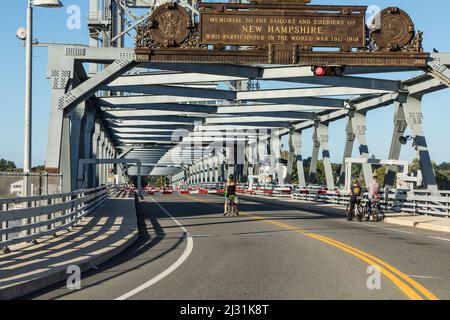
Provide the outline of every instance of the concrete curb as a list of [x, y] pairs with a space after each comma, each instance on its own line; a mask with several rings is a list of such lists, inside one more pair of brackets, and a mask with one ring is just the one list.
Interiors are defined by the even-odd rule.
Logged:
[[[435, 219], [443, 219], [444, 221], [448, 221], [448, 219], [442, 218], [433, 218], [428, 221], [420, 221], [411, 217], [386, 217], [384, 222], [391, 224], [419, 229], [421, 229], [433, 231], [450, 233], [450, 225], [441, 224]], [[419, 217], [422, 218], [424, 217]]]
[[[67, 270], [67, 266], [60, 267], [50, 274], [34, 279], [23, 282], [1, 289], [0, 290], [0, 300], [12, 300], [30, 294], [34, 292], [59, 283], [66, 281], [68, 277]], [[136, 220], [136, 227], [134, 231], [130, 232], [127, 236], [122, 239], [126, 240], [118, 246], [99, 255], [89, 258], [81, 263], [77, 263], [83, 273], [113, 258], [121, 253], [134, 243], [138, 238], [139, 236], [137, 224], [137, 218]]]

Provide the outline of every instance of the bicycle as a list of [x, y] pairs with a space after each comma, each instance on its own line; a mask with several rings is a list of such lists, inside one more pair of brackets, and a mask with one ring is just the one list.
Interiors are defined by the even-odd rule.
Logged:
[[227, 211], [224, 216], [239, 216], [236, 198], [236, 196], [231, 196], [227, 198]]
[[[366, 216], [366, 221], [378, 222], [382, 222], [384, 219], [384, 215], [381, 206], [380, 201], [382, 200], [379, 198], [375, 198], [372, 200], [371, 209], [371, 214], [370, 216]], [[368, 207], [369, 204], [367, 202], [367, 212], [369, 212]]]
[[358, 197], [354, 205], [354, 208], [353, 212], [350, 212], [350, 201], [347, 205], [346, 212], [347, 217], [347, 221], [353, 221], [356, 216], [358, 222], [362, 222], [365, 216], [365, 215], [367, 208], [362, 204], [361, 197]]

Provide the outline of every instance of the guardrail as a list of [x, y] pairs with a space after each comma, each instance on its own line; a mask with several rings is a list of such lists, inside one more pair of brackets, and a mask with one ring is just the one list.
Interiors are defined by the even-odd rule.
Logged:
[[108, 196], [111, 197], [116, 197], [119, 193], [125, 189], [126, 189], [127, 185], [125, 184], [112, 184], [114, 185], [109, 185], [107, 186], [108, 192]]
[[39, 196], [8, 199], [0, 199], [0, 248], [7, 252], [9, 251], [9, 246], [20, 243], [26, 242], [37, 241], [38, 238], [49, 235], [54, 235], [59, 231], [69, 229], [87, 215], [102, 205], [108, 197], [108, 189], [105, 185], [99, 188], [82, 190], [63, 194]]
[[[400, 212], [408, 213], [418, 215], [428, 215], [441, 216], [450, 218], [450, 191], [420, 190], [401, 190], [392, 189], [382, 192], [381, 204], [385, 211]], [[261, 190], [255, 190], [255, 194], [261, 196], [284, 199], [290, 199], [315, 202], [334, 204], [346, 206], [350, 200], [350, 196], [345, 192], [322, 194], [312, 193], [308, 194], [298, 193], [289, 194], [279, 193], [267, 193]], [[217, 187], [218, 184], [196, 184], [193, 186], [206, 188], [211, 187]], [[362, 202], [367, 203], [368, 194], [365, 193]]]
[[[396, 212], [401, 212], [419, 215], [430, 215], [450, 217], [450, 192], [445, 191], [417, 190], [410, 191], [402, 190], [390, 190], [384, 193], [381, 202], [386, 211], [390, 210]], [[292, 198], [298, 200], [320, 202], [334, 204], [347, 205], [351, 196], [344, 194], [339, 195], [333, 194], [325, 194], [321, 195], [317, 194], [293, 194]], [[367, 201], [367, 194], [365, 194], [364, 201]]]

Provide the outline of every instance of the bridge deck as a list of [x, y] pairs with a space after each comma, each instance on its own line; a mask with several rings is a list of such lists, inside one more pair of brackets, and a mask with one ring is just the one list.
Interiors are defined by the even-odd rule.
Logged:
[[[361, 223], [347, 223], [340, 209], [299, 203], [243, 197], [240, 205], [241, 217], [222, 217], [223, 199], [215, 195], [173, 196], [148, 196], [140, 200], [138, 207], [139, 240], [123, 253], [83, 276], [82, 290], [70, 291], [62, 284], [26, 297], [40, 299], [259, 299], [385, 299], [450, 298], [450, 277], [447, 266], [450, 262], [448, 235], [441, 233], [383, 224]], [[382, 266], [381, 290], [369, 290], [367, 286], [369, 276], [368, 269], [372, 265]]]

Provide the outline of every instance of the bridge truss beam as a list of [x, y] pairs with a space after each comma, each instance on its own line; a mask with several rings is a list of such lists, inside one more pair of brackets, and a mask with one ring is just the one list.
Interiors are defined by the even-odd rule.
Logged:
[[[358, 140], [361, 157], [369, 156], [365, 133], [365, 113], [394, 103], [410, 115], [420, 111], [420, 101], [424, 95], [447, 88], [447, 68], [450, 59], [447, 54], [430, 54], [430, 66], [422, 75], [403, 81], [386, 80], [382, 78], [360, 76], [368, 73], [411, 71], [404, 68], [348, 68], [344, 77], [313, 77], [309, 67], [283, 66], [272, 67], [262, 66], [215, 65], [168, 63], [135, 64], [133, 50], [121, 48], [96, 48], [81, 46], [50, 45], [49, 72], [53, 90], [52, 120], [50, 125], [47, 168], [70, 175], [64, 189], [79, 188], [74, 177], [80, 174], [76, 161], [80, 158], [114, 158], [126, 150], [135, 149], [122, 157], [138, 157], [156, 173], [159, 166], [188, 181], [215, 181], [226, 177], [227, 172], [233, 172], [245, 180], [247, 176], [255, 174], [266, 164], [270, 164], [272, 174], [279, 183], [289, 182], [295, 165], [299, 176], [300, 185], [305, 185], [301, 146], [301, 132], [311, 128], [316, 132], [309, 180], [315, 182], [315, 169], [318, 159], [318, 149], [322, 148], [327, 186], [331, 189], [336, 181], [332, 174], [327, 134], [329, 124], [340, 119], [347, 119], [347, 139], [344, 158], [351, 154], [354, 138]], [[429, 169], [429, 155], [421, 126], [410, 120], [407, 121], [420, 145], [419, 157], [427, 186], [434, 189], [435, 183]], [[276, 81], [280, 89], [246, 90], [239, 86], [231, 90], [226, 89], [228, 82], [245, 81]], [[98, 172], [88, 166], [89, 184], [105, 183], [111, 165], [102, 164]], [[277, 162], [281, 152], [276, 139], [288, 134], [287, 177], [282, 172], [283, 163]], [[106, 65], [101, 71], [88, 75], [81, 65], [86, 62]], [[393, 135], [390, 157], [397, 158], [399, 131]], [[198, 159], [213, 158], [200, 169], [194, 165]], [[372, 168], [368, 167], [363, 170], [366, 182], [371, 179]], [[390, 168], [388, 176], [392, 176], [396, 168]], [[242, 162], [235, 158], [242, 153]], [[133, 153], [140, 146], [142, 151]]]

